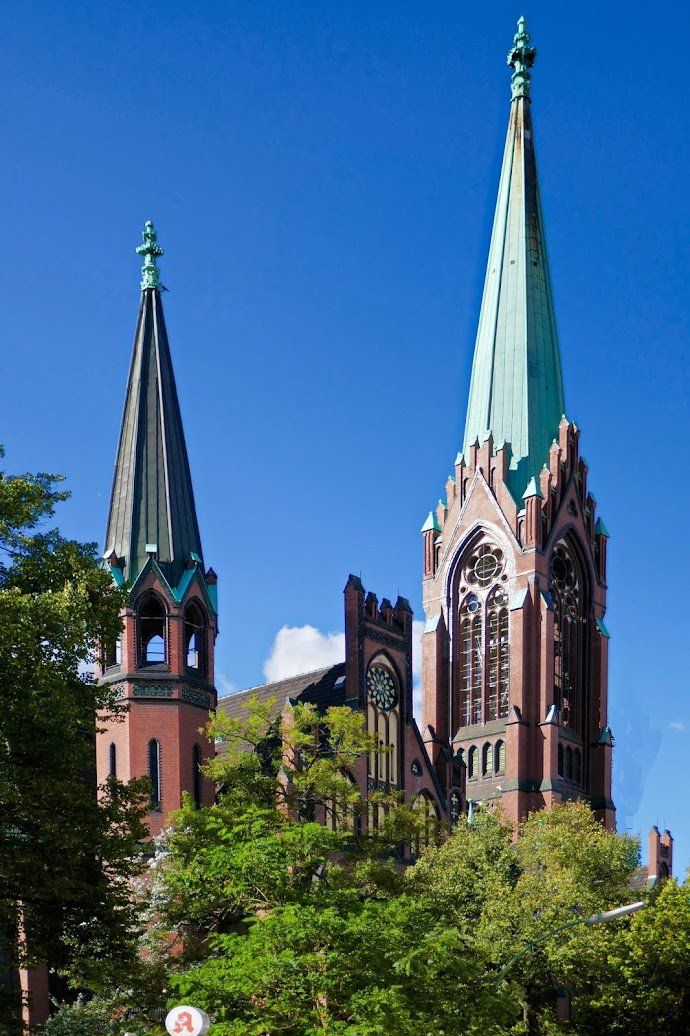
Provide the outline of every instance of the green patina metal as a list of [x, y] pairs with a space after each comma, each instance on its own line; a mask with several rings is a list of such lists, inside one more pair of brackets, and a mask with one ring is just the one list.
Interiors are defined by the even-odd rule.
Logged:
[[426, 520], [420, 532], [433, 531], [441, 532], [441, 528], [437, 519], [436, 512], [430, 511]]
[[536, 481], [536, 479], [533, 475], [523, 495], [523, 499], [528, 499], [533, 497], [537, 497], [543, 500], [543, 495]]
[[595, 527], [595, 534], [601, 536], [605, 538], [610, 538], [610, 535], [605, 524], [601, 518], [598, 518]]
[[507, 64], [514, 69], [511, 81], [512, 98], [529, 97], [531, 79], [529, 71], [536, 59], [536, 49], [530, 45], [530, 37], [526, 30], [526, 19], [522, 16], [518, 19], [517, 26], [518, 30], [514, 37], [514, 45], [509, 52], [507, 58]]
[[533, 475], [537, 477], [547, 458], [565, 408], [560, 355], [537, 172], [527, 69], [533, 64], [536, 52], [530, 45], [522, 18], [509, 59], [513, 72], [513, 93], [475, 348], [464, 440], [465, 455], [476, 440], [483, 440], [489, 430], [497, 443], [505, 442], [511, 451], [507, 482], [517, 503]]
[[136, 253], [145, 257], [142, 269], [141, 290], [144, 291], [148, 289], [161, 290], [160, 273], [155, 259], [164, 254], [164, 250], [157, 244], [157, 233], [151, 220], [148, 220], [145, 225], [142, 235], [142, 244], [136, 248]]
[[[123, 564], [114, 574], [116, 581], [125, 581], [133, 588], [146, 566], [156, 566], [174, 595], [179, 586], [181, 599], [196, 570], [203, 584], [202, 551], [189, 464], [166, 326], [155, 258], [162, 253], [156, 242], [155, 230], [150, 220], [144, 228], [143, 243], [136, 251], [145, 256], [139, 310], [116, 463], [105, 542], [107, 558], [113, 553]], [[196, 567], [186, 568], [190, 556]]]

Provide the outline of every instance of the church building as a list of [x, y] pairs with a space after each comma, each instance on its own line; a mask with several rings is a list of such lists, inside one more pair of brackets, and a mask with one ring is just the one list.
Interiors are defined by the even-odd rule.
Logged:
[[[379, 760], [363, 759], [353, 777], [363, 794], [376, 788], [399, 792], [432, 821], [452, 823], [481, 805], [500, 807], [515, 824], [531, 812], [568, 799], [585, 800], [608, 829], [615, 826], [612, 780], [613, 736], [608, 722], [607, 531], [588, 484], [588, 466], [580, 454], [580, 429], [568, 418], [536, 163], [530, 72], [536, 55], [522, 17], [507, 61], [512, 70], [508, 128], [478, 325], [463, 442], [438, 504], [422, 525], [423, 646], [422, 727], [418, 726], [412, 707], [412, 611], [406, 598], [380, 599], [353, 574], [344, 581], [345, 660], [339, 664], [217, 700], [214, 684], [214, 647], [218, 627], [216, 573], [205, 564], [162, 304], [158, 260], [162, 254], [153, 225], [147, 222], [138, 252], [144, 257], [140, 302], [103, 555], [116, 583], [129, 588], [121, 639], [104, 657], [99, 679], [115, 685], [128, 710], [125, 722], [108, 724], [97, 740], [98, 782], [113, 773], [124, 780], [148, 774], [152, 785], [150, 831], [158, 834], [186, 790], [199, 803], [212, 803], [215, 790], [198, 769], [214, 750], [198, 732], [215, 708], [238, 716], [250, 695], [275, 699], [282, 710], [303, 699], [323, 707], [343, 703], [365, 714], [367, 726], [389, 749]], [[672, 838], [655, 832], [652, 879], [671, 871]]]

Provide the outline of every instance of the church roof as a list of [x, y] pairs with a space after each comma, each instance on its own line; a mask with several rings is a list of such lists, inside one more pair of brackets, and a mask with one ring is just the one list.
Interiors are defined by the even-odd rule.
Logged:
[[106, 556], [114, 552], [121, 561], [125, 578], [132, 584], [150, 556], [154, 556], [171, 587], [177, 587], [189, 556], [201, 562], [202, 552], [189, 465], [161, 298], [160, 278], [156, 258], [162, 254], [153, 225], [149, 220], [143, 232], [143, 243], [136, 251], [144, 256], [141, 286], [142, 290], [115, 469], [105, 544]]
[[331, 706], [343, 706], [346, 702], [345, 673], [345, 662], [334, 665], [274, 682], [252, 687], [219, 699], [217, 709], [233, 719], [246, 719], [246, 704], [254, 695], [262, 705], [274, 698], [275, 719], [281, 714], [289, 699], [315, 704], [321, 712]]
[[508, 481], [514, 497], [519, 500], [532, 476], [537, 476], [547, 458], [565, 408], [558, 340], [538, 180], [531, 108], [529, 70], [537, 57], [521, 17], [508, 60], [513, 69], [511, 106], [474, 355], [464, 441], [465, 455], [476, 440], [483, 442], [490, 430], [495, 442], [506, 441], [512, 450]]

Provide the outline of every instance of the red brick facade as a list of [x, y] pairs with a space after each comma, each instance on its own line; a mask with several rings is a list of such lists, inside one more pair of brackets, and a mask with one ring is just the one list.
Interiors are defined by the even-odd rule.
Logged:
[[[128, 705], [123, 719], [104, 722], [97, 740], [97, 777], [100, 785], [113, 770], [122, 781], [149, 775], [159, 787], [149, 818], [150, 834], [157, 835], [165, 825], [168, 814], [180, 806], [183, 792], [187, 792], [204, 804], [213, 803], [214, 787], [198, 770], [198, 763], [209, 759], [214, 749], [202, 732], [216, 703], [214, 684], [214, 652], [217, 629], [216, 617], [205, 584], [214, 575], [195, 571], [182, 600], [178, 603], [154, 561], [150, 561], [132, 589], [130, 602], [123, 612], [123, 630], [119, 660], [104, 666], [98, 676], [117, 688], [120, 700]], [[160, 660], [146, 661], [146, 604], [153, 600], [158, 603], [163, 614], [161, 625], [163, 646]], [[189, 657], [188, 646], [190, 627], [187, 621], [191, 609], [203, 619], [196, 656]]]
[[447, 498], [423, 532], [425, 632], [423, 638], [423, 726], [435, 766], [445, 787], [449, 787], [447, 748], [463, 763], [465, 797], [475, 802], [500, 803], [510, 820], [517, 822], [529, 812], [569, 798], [585, 798], [609, 828], [615, 825], [615, 811], [611, 796], [612, 740], [607, 722], [606, 529], [595, 518], [595, 502], [587, 487], [587, 467], [578, 455], [579, 430], [564, 418], [538, 483], [518, 507], [506, 483], [510, 448], [495, 449], [491, 436], [473, 446], [468, 457], [458, 456], [454, 476], [446, 484]]

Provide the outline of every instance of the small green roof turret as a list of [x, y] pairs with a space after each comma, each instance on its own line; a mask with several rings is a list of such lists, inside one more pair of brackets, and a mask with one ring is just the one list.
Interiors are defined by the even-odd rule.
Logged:
[[142, 269], [141, 290], [151, 289], [160, 291], [162, 286], [160, 280], [160, 272], [155, 260], [164, 254], [164, 250], [157, 244], [157, 234], [152, 221], [148, 220], [145, 224], [142, 234], [142, 244], [136, 248], [136, 253], [145, 257]]
[[434, 511], [430, 511], [426, 520], [421, 529], [421, 532], [435, 531], [440, 533], [441, 528], [438, 522], [436, 514]]
[[475, 346], [463, 448], [466, 454], [475, 441], [489, 430], [497, 443], [506, 442], [510, 448], [508, 484], [516, 503], [530, 478], [537, 475], [546, 460], [565, 408], [560, 355], [537, 170], [530, 95], [530, 73], [537, 53], [531, 45], [524, 18], [520, 19], [508, 62], [513, 69], [511, 107]]
[[596, 521], [595, 528], [595, 534], [601, 536], [605, 538], [610, 538], [610, 535], [605, 524], [600, 516]]
[[523, 495], [523, 500], [535, 497], [543, 499], [543, 495], [536, 482], [536, 478], [532, 476]]

